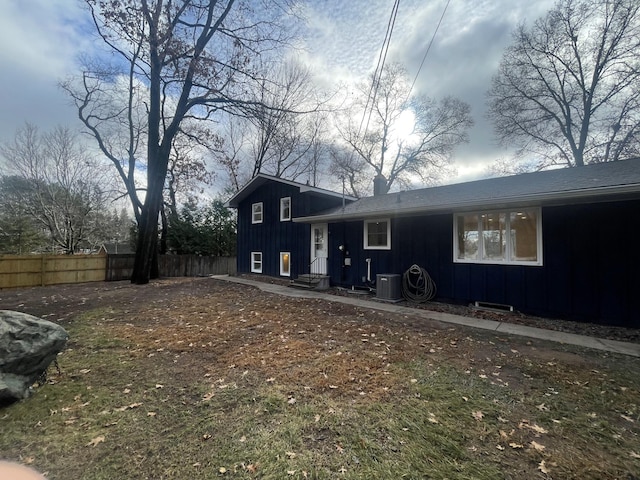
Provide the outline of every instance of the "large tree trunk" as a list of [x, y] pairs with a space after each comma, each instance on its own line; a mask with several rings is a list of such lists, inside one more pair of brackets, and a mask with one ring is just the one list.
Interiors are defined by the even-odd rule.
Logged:
[[151, 208], [145, 203], [145, 207], [142, 211], [137, 240], [134, 266], [131, 279], [131, 282], [135, 284], [147, 284], [154, 273], [157, 279], [158, 268], [157, 249], [158, 237], [158, 210]]

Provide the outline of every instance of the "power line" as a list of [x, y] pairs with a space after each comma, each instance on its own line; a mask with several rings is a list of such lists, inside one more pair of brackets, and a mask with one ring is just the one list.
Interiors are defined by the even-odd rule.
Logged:
[[395, 0], [389, 20], [375, 71], [374, 70], [373, 78], [365, 106], [362, 118], [356, 137], [359, 137], [369, 107], [369, 103], [371, 100], [371, 107], [363, 135], [363, 137], [366, 135], [373, 109], [373, 105], [376, 97], [378, 88], [382, 74], [396, 19], [400, 0]]
[[410, 96], [418, 77], [433, 43], [436, 35], [439, 29], [444, 17], [450, 2], [450, 0], [447, 0], [447, 2], [439, 20], [435, 30], [431, 38], [424, 55], [422, 59], [421, 63], [412, 83], [407, 96], [407, 101]]

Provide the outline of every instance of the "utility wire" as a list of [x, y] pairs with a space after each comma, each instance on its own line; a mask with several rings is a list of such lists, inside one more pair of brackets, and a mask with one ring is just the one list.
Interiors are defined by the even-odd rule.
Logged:
[[370, 88], [362, 118], [356, 137], [359, 137], [366, 117], [370, 102], [371, 100], [371, 107], [363, 135], [365, 137], [367, 132], [379, 84], [382, 74], [396, 19], [400, 0], [395, 0], [387, 26], [387, 28], [381, 49], [376, 68], [373, 75], [373, 80]]
[[421, 63], [412, 83], [407, 96], [407, 101], [410, 96], [418, 77], [433, 43], [436, 35], [439, 29], [444, 17], [450, 2], [450, 0], [447, 0], [447, 2], [433, 34], [422, 59]]

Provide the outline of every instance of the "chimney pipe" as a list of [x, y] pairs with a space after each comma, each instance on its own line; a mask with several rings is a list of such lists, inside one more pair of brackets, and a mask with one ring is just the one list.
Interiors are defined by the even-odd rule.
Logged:
[[373, 192], [374, 196], [380, 195], [388, 193], [387, 181], [383, 174], [377, 174], [373, 181], [374, 185]]

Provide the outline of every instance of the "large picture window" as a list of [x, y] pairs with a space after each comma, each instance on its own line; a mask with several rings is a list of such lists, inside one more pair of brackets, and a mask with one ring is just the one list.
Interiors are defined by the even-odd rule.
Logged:
[[542, 242], [540, 209], [535, 208], [504, 211], [496, 211], [460, 214], [455, 215], [454, 228], [454, 238], [455, 248], [454, 261], [472, 263], [497, 263], [542, 265]]
[[254, 273], [262, 273], [262, 252], [251, 252], [251, 272]]
[[364, 223], [364, 249], [370, 249], [389, 250], [391, 247], [391, 242], [390, 219], [378, 219], [376, 220], [366, 220]]
[[256, 203], [252, 204], [252, 223], [254, 224], [263, 222], [263, 202], [258, 202], [260, 203]]

